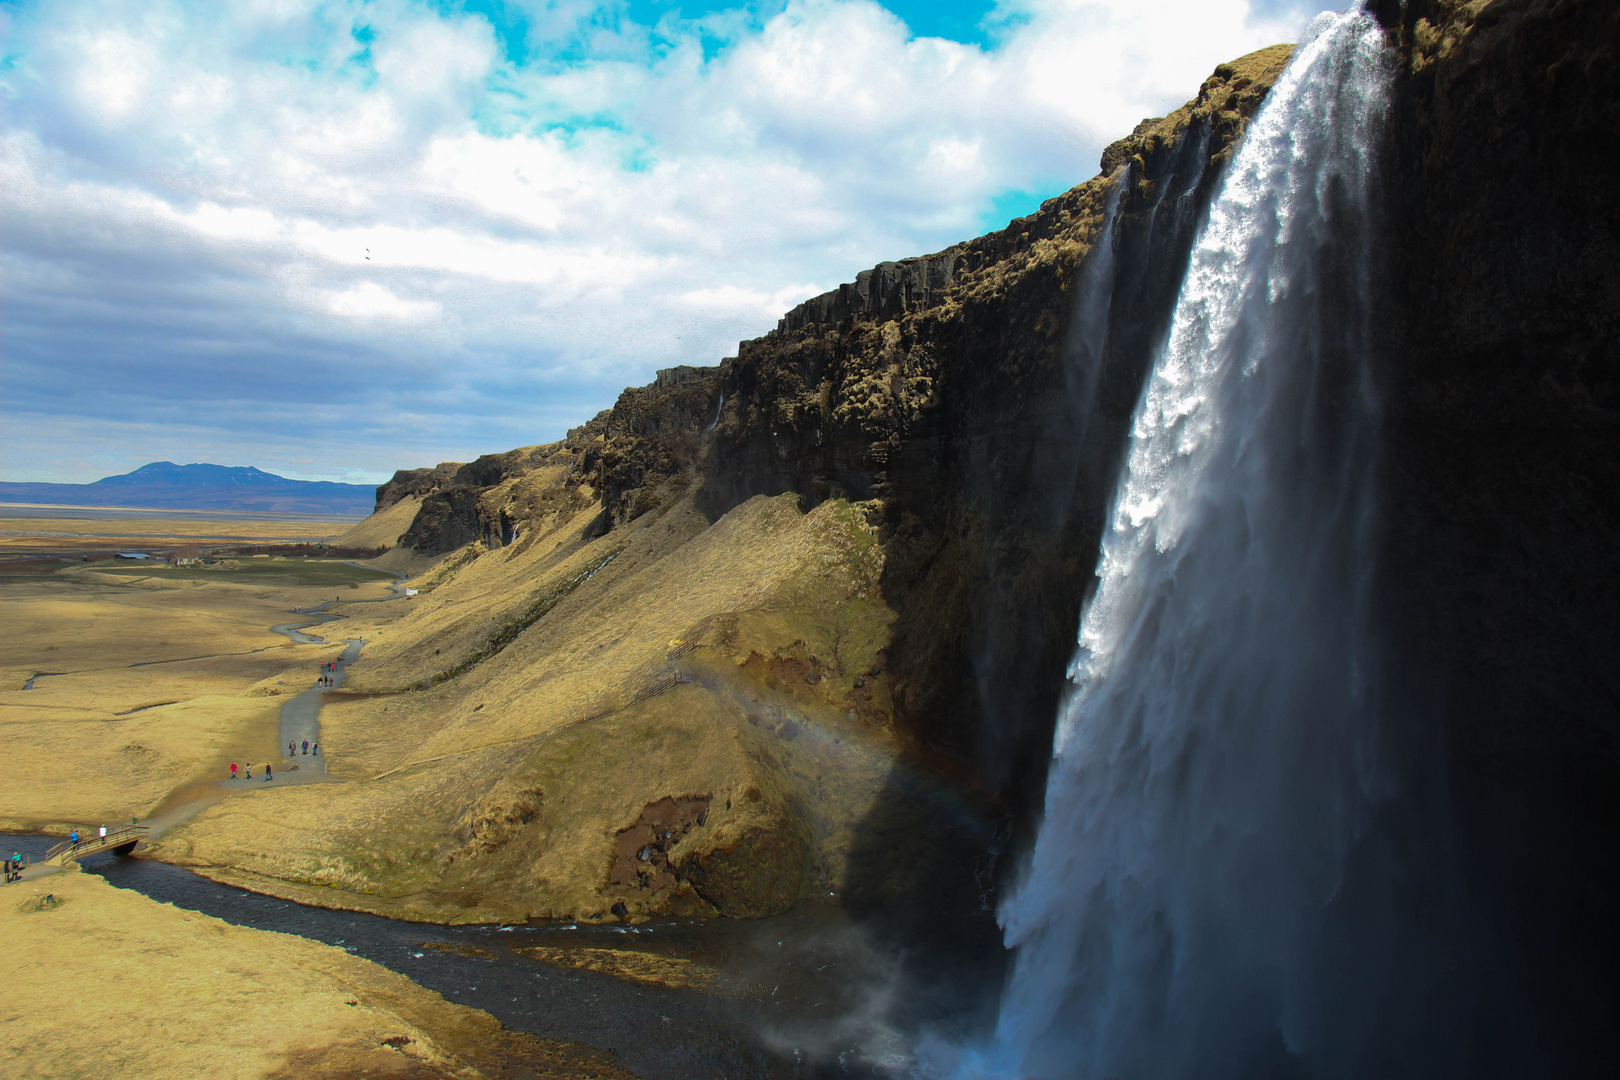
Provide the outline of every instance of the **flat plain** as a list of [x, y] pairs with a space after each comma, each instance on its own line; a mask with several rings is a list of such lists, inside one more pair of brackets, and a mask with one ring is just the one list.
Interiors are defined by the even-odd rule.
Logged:
[[0, 739], [8, 760], [8, 781], [0, 790], [0, 828], [64, 832], [67, 828], [149, 817], [180, 797], [227, 775], [228, 763], [280, 762], [278, 721], [281, 699], [313, 684], [318, 664], [336, 658], [342, 644], [296, 646], [270, 627], [302, 621], [292, 610], [332, 601], [382, 599], [389, 577], [333, 559], [258, 558], [226, 560], [211, 567], [169, 567], [160, 563], [68, 563], [49, 573], [0, 575], [0, 657]]
[[276, 544], [326, 541], [346, 531], [360, 520], [350, 517], [131, 508], [73, 507], [32, 504], [0, 503], [0, 559], [47, 557], [77, 558], [88, 553], [124, 549], [147, 551], [168, 548], [236, 544]]

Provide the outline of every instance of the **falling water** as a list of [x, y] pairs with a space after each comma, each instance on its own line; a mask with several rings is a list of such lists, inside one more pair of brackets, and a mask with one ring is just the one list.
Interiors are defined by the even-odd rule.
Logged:
[[1386, 714], [1369, 612], [1372, 489], [1377, 412], [1368, 379], [1372, 301], [1372, 184], [1393, 66], [1377, 22], [1363, 13], [1321, 15], [1251, 125], [1194, 249], [1166, 342], [1138, 405], [1128, 454], [1057, 733], [1043, 821], [1026, 874], [1000, 913], [1016, 961], [991, 1045], [949, 1055], [937, 1070], [975, 1077], [1190, 1077], [1456, 1075], [1441, 1004], [1454, 1002], [1445, 904], [1431, 845], [1414, 838], [1413, 784]]

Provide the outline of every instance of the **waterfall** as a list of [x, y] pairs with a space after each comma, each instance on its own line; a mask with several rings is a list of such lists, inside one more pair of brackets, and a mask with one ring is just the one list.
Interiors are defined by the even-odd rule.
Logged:
[[922, 1071], [972, 1077], [1083, 1078], [1458, 1075], [1446, 1012], [1457, 1000], [1446, 892], [1394, 723], [1389, 719], [1371, 622], [1372, 482], [1378, 414], [1369, 376], [1373, 294], [1373, 183], [1394, 65], [1376, 21], [1355, 11], [1319, 17], [1254, 119], [1214, 201], [1191, 257], [1167, 337], [1141, 398], [1058, 727], [1042, 822], [1026, 871], [999, 913], [1015, 961], [993, 1040], [974, 1050], [923, 1048]]

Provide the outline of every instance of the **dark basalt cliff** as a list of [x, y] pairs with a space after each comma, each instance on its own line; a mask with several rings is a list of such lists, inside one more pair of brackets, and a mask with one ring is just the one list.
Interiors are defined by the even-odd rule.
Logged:
[[[896, 723], [928, 751], [956, 764], [964, 778], [997, 801], [1011, 798], [1016, 821], [1028, 821], [1038, 795], [1063, 678], [1137, 390], [1167, 321], [1196, 227], [1226, 158], [1290, 53], [1281, 45], [1219, 67], [1192, 102], [1166, 118], [1149, 120], [1103, 154], [1104, 175], [1050, 201], [1005, 229], [930, 256], [881, 265], [787, 313], [774, 333], [747, 343], [717, 368], [671, 368], [649, 386], [626, 390], [615, 405], [545, 452], [569, 457], [575, 489], [599, 500], [603, 531], [664, 505], [696, 482], [697, 505], [713, 520], [753, 495], [797, 492], [806, 510], [833, 496], [858, 502], [885, 546], [884, 597], [900, 616], [887, 657], [896, 688]], [[496, 546], [510, 540], [510, 490], [467, 481], [473, 463], [450, 475], [401, 474], [378, 495], [435, 483], [403, 544], [436, 555], [477, 538]], [[1069, 327], [1077, 291], [1088, 288], [1082, 262], [1102, 237], [1115, 270], [1090, 286], [1100, 333], [1077, 334]], [[1113, 197], [1122, 200], [1116, 226], [1105, 234]]]
[[[1001, 231], [924, 258], [880, 265], [850, 285], [799, 306], [766, 338], [744, 343], [720, 376], [724, 399], [699, 502], [713, 516], [753, 494], [796, 490], [807, 505], [837, 495], [863, 504], [886, 547], [885, 596], [899, 616], [889, 654], [900, 721], [921, 743], [968, 766], [975, 781], [1023, 817], [1039, 792], [1063, 678], [1138, 390], [1168, 320], [1198, 222], [1230, 150], [1290, 53], [1280, 46], [1223, 66], [1202, 86], [1198, 98], [1166, 119], [1146, 121], [1103, 155], [1104, 176], [1120, 175], [1119, 190], [1099, 180], [1075, 188]], [[1110, 231], [1111, 198], [1122, 200]]]
[[1620, 817], [1620, 470], [1620, 8], [1611, 2], [1512, 0], [1466, 4], [1413, 0], [1392, 17], [1407, 58], [1394, 117], [1387, 195], [1390, 305], [1384, 376], [1385, 619], [1412, 698], [1442, 725], [1455, 825], [1467, 845], [1470, 874], [1506, 957], [1531, 973], [1522, 1014], [1541, 1026], [1516, 1035], [1541, 1047], [1545, 1075], [1597, 1075], [1582, 1065], [1613, 1058], [1601, 1043], [1617, 1023], [1613, 977], [1620, 950], [1613, 914], [1620, 884], [1613, 859]]
[[[1504, 981], [1554, 1003], [1524, 1009], [1527, 1029], [1499, 1036], [1515, 1061], [1536, 1046], [1573, 1070], [1601, 1055], [1588, 1034], [1612, 1028], [1614, 846], [1620, 815], [1620, 573], [1620, 199], [1620, 10], [1599, 0], [1376, 3], [1402, 58], [1383, 184], [1385, 305], [1379, 366], [1384, 415], [1379, 603], [1417, 738], [1432, 738], [1445, 767], [1433, 800], [1461, 840], [1462, 861], [1509, 960], [1532, 974]], [[881, 264], [839, 289], [806, 302], [717, 368], [674, 368], [552, 446], [385, 484], [378, 503], [406, 491], [427, 496], [406, 543], [432, 554], [478, 537], [498, 547], [524, 512], [511, 468], [565, 467], [573, 496], [605, 532], [690, 492], [711, 520], [757, 494], [797, 493], [803, 506], [847, 498], [877, 531], [885, 556], [881, 590], [896, 619], [885, 654], [897, 725], [923, 753], [1023, 829], [1035, 815], [1064, 673], [1141, 382], [1168, 320], [1192, 239], [1225, 160], [1289, 54], [1282, 46], [1221, 67], [1189, 105], [1107, 149], [1099, 176], [1000, 231], [925, 257]], [[868, 857], [874, 891], [944, 903], [938, 861], [907, 862], [894, 838], [917, 824], [900, 789], [873, 809]]]

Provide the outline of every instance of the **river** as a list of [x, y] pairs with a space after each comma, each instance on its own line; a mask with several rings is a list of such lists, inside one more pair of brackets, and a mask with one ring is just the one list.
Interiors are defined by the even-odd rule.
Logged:
[[[156, 860], [108, 853], [84, 858], [82, 867], [116, 886], [244, 927], [301, 935], [378, 963], [455, 1002], [487, 1011], [508, 1027], [544, 1038], [572, 1040], [615, 1052], [623, 1066], [646, 1080], [684, 1080], [692, 1076], [759, 1079], [892, 1076], [907, 1065], [911, 1040], [891, 1020], [898, 965], [834, 903], [802, 904], [784, 915], [758, 920], [662, 920], [639, 925], [554, 923], [513, 926], [444, 926], [304, 905], [219, 883]], [[316, 686], [287, 701], [280, 716], [283, 741], [319, 740], [318, 713], [324, 688]], [[340, 618], [323, 612], [330, 602], [296, 612], [308, 619], [271, 628], [298, 643], [321, 642], [303, 629]], [[59, 837], [0, 833], [0, 846], [39, 858]], [[351, 638], [334, 675], [337, 684], [364, 642]], [[324, 773], [324, 758], [299, 756], [300, 774]], [[523, 950], [545, 950], [551, 963]]]

